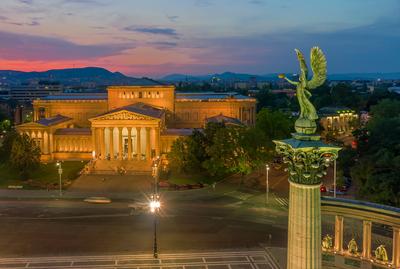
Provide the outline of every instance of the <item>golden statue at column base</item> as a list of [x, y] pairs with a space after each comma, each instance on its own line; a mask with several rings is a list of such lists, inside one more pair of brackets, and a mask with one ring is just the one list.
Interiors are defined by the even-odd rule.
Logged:
[[348, 252], [349, 254], [358, 256], [358, 247], [357, 243], [353, 237], [349, 242], [348, 245]]

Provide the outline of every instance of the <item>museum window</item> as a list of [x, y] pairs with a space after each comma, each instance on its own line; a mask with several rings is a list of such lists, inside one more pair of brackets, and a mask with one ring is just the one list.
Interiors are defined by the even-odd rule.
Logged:
[[139, 98], [142, 98], [142, 92], [139, 92]]

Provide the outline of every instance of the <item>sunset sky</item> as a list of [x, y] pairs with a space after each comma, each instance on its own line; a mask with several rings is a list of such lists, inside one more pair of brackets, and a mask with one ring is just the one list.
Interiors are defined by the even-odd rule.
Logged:
[[207, 0], [0, 0], [0, 69], [7, 69], [28, 71], [89, 66], [98, 66], [134, 76], [147, 76], [158, 77], [170, 73], [202, 74], [228, 71], [258, 74], [277, 72], [294, 72], [298, 68], [293, 48], [300, 48], [307, 54], [311, 46], [318, 45], [325, 51], [328, 59], [329, 73], [366, 72], [389, 72], [400, 71], [400, 0], [394, 0]]

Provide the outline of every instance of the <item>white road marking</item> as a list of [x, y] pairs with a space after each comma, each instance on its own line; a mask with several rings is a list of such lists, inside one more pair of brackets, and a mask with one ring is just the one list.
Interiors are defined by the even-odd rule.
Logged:
[[217, 252], [189, 253], [165, 254], [159, 255], [159, 258], [155, 259], [150, 254], [142, 255], [124, 255], [102, 256], [76, 256], [54, 257], [15, 258], [0, 258], [0, 268], [34, 268], [38, 269], [51, 268], [55, 268], [59, 269], [64, 268], [100, 268], [104, 269], [119, 268], [147, 268], [156, 267], [161, 269], [174, 268], [191, 268], [191, 266], [199, 268], [227, 268], [245, 268], [258, 269], [258, 265], [269, 268], [278, 269], [276, 264], [270, 253], [263, 251], [255, 251]]

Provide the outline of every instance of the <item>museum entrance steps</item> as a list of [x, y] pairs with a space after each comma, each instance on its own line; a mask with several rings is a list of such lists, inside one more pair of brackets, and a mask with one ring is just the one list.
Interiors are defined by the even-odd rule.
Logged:
[[96, 160], [91, 167], [90, 174], [95, 174], [118, 175], [146, 175], [151, 176], [151, 161], [124, 160]]

